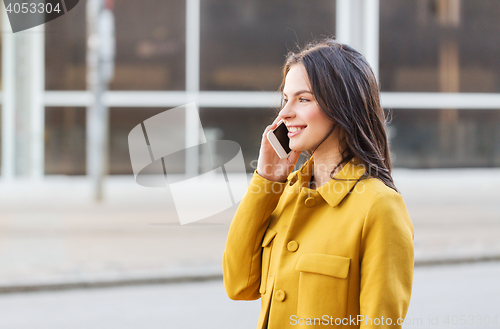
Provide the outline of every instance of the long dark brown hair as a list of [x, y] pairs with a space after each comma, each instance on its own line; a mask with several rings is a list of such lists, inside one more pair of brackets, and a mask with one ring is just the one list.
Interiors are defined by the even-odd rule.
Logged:
[[[379, 178], [386, 185], [399, 193], [393, 181], [391, 174], [392, 166], [386, 128], [388, 121], [380, 104], [380, 92], [374, 73], [365, 58], [356, 50], [331, 38], [326, 38], [319, 41], [312, 42], [296, 52], [289, 52], [283, 70], [283, 79], [280, 89], [283, 93], [286, 76], [292, 65], [301, 64], [305, 67], [313, 94], [322, 111], [334, 124], [334, 129], [338, 132], [342, 160], [330, 174], [331, 179], [337, 179], [332, 175], [340, 165], [349, 161], [355, 156], [364, 165], [366, 170], [361, 179], [373, 177]], [[314, 151], [309, 149], [306, 154], [310, 157]], [[282, 100], [282, 109], [285, 104]]]

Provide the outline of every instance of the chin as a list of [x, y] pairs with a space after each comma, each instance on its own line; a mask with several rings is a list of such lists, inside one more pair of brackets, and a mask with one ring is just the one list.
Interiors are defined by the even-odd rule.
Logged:
[[298, 144], [300, 145], [294, 145], [290, 144], [289, 146], [291, 150], [300, 152], [305, 151], [310, 149], [310, 146], [309, 148], [306, 146]]

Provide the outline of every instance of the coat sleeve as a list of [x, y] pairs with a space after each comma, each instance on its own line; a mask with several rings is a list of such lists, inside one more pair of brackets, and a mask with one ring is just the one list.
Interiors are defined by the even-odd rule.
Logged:
[[230, 226], [223, 256], [223, 276], [225, 289], [230, 299], [237, 300], [255, 300], [260, 298], [259, 287], [260, 287], [261, 267], [262, 240], [269, 223], [271, 214], [276, 207], [286, 184], [267, 180], [259, 175], [255, 171], [245, 195], [240, 203]]
[[414, 234], [413, 226], [402, 197], [399, 193], [391, 190], [390, 193], [380, 193], [375, 196], [369, 208], [362, 232], [360, 251], [360, 274], [361, 278], [360, 285], [360, 328], [400, 328], [408, 309], [411, 295], [414, 265], [414, 248], [413, 244]]

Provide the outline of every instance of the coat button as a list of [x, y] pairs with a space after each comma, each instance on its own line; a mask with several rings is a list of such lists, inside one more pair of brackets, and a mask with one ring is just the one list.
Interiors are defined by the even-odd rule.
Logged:
[[283, 301], [285, 298], [285, 292], [282, 290], [277, 290], [275, 294], [275, 298], [279, 301]]
[[288, 251], [293, 252], [295, 252], [298, 248], [298, 244], [297, 242], [292, 240], [293, 241], [288, 242], [287, 247]]
[[310, 197], [306, 199], [305, 202], [306, 207], [314, 207], [316, 203], [316, 202], [315, 198], [311, 197]]

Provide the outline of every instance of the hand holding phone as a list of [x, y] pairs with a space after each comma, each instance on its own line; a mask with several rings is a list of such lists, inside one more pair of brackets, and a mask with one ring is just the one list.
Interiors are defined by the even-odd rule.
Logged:
[[300, 151], [289, 150], [288, 130], [283, 122], [281, 122], [280, 117], [277, 117], [271, 125], [267, 126], [262, 136], [262, 139], [257, 167], [257, 173], [264, 178], [271, 181], [280, 182], [284, 182], [293, 169], [301, 153]]
[[277, 127], [271, 130], [267, 134], [267, 138], [275, 151], [282, 160], [289, 157], [292, 151], [289, 146], [289, 142], [290, 140], [288, 136], [288, 130], [284, 122], [280, 120], [277, 125]]

